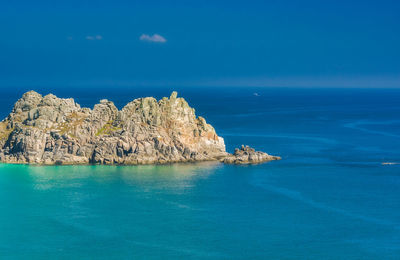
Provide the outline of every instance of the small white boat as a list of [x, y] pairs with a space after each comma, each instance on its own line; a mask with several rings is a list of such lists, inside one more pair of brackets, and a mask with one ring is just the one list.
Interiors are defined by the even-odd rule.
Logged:
[[396, 165], [400, 164], [400, 163], [396, 162], [382, 162], [382, 165]]

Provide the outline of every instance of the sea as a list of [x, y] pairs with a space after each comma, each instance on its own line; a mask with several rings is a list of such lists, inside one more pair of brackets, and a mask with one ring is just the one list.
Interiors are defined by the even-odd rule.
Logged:
[[[227, 150], [231, 152], [243, 144], [268, 153], [281, 156], [282, 160], [256, 165], [225, 165], [218, 162], [187, 163], [163, 165], [127, 166], [35, 166], [0, 164], [0, 259], [332, 259], [400, 259], [400, 89], [366, 89], [211, 87], [181, 87], [176, 89], [196, 110], [196, 114], [205, 118], [225, 140]], [[145, 96], [166, 97], [176, 88], [123, 87], [41, 88], [34, 88], [42, 94], [53, 93], [61, 97], [73, 97], [82, 106], [91, 107], [101, 99], [106, 98], [113, 101], [120, 108], [133, 99]], [[13, 104], [27, 88], [10, 88], [3, 91], [0, 100], [0, 117], [5, 118], [11, 110]]]

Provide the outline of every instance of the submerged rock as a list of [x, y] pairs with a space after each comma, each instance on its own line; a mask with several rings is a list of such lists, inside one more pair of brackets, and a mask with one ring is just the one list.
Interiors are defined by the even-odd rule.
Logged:
[[113, 102], [104, 99], [92, 109], [82, 108], [72, 99], [62, 99], [51, 94], [43, 96], [33, 91], [24, 94], [21, 99], [16, 102], [12, 111], [8, 117], [0, 123], [0, 161], [8, 163], [51, 164], [145, 164], [215, 160], [221, 160], [228, 163], [237, 161], [260, 162], [272, 157], [264, 153], [243, 151], [249, 155], [236, 152], [232, 155], [226, 152], [223, 138], [219, 137], [212, 126], [206, 123], [205, 119], [201, 117], [196, 117], [195, 112], [183, 98], [178, 98], [174, 91], [169, 98], [165, 97], [158, 101], [152, 97], [140, 98], [134, 100], [119, 111]]

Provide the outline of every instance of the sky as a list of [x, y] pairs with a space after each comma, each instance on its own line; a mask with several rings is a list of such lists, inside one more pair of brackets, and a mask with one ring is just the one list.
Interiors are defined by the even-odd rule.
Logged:
[[157, 0], [135, 1], [87, 1], [83, 0], [53, 1], [1, 0], [0, 5], [0, 88], [47, 86], [81, 87], [118, 86], [248, 86], [321, 87], [359, 87], [400, 88], [400, 1], [381, 0], [377, 1], [308, 0], [244, 1], [227, 0], [181, 1]]

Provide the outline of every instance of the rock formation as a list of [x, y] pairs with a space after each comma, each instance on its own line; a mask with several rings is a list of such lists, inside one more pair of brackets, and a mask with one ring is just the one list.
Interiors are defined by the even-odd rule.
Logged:
[[[212, 126], [206, 123], [204, 118], [195, 116], [195, 112], [183, 98], [178, 98], [174, 91], [169, 98], [165, 97], [158, 101], [154, 97], [138, 98], [127, 104], [122, 110], [118, 110], [112, 102], [104, 99], [92, 109], [82, 108], [72, 99], [62, 99], [51, 94], [44, 96], [32, 91], [26, 93], [16, 102], [12, 111], [8, 117], [0, 123], [0, 161], [8, 163], [51, 164], [145, 164], [213, 160], [219, 160], [230, 162], [233, 155], [226, 153], [223, 138], [219, 137]], [[265, 153], [257, 154], [257, 162], [270, 159]], [[254, 157], [252, 153], [248, 158], [254, 161]]]
[[275, 160], [279, 160], [282, 158], [278, 156], [272, 156], [266, 153], [257, 151], [254, 149], [247, 146], [242, 145], [241, 149], [237, 148], [236, 147], [234, 154], [230, 155], [228, 155], [220, 160], [223, 162], [229, 164], [252, 164], [261, 163], [267, 161]]

